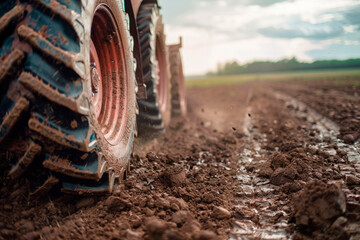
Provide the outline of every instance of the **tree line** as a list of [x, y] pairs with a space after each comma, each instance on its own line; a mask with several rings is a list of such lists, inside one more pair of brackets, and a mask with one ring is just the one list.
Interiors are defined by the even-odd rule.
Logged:
[[268, 61], [255, 61], [247, 64], [241, 65], [236, 61], [228, 62], [223, 65], [219, 64], [216, 72], [209, 72], [206, 74], [210, 76], [225, 75], [235, 75], [240, 74], [259, 73], [280, 72], [289, 71], [310, 70], [331, 69], [356, 68], [360, 68], [360, 58], [343, 60], [319, 60], [309, 63], [304, 62], [300, 62], [294, 57], [290, 59], [284, 59], [276, 62]]

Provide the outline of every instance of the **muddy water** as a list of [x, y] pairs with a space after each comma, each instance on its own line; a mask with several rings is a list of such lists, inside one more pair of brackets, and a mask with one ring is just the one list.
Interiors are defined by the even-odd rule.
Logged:
[[[338, 171], [343, 176], [354, 175], [360, 178], [359, 168], [360, 170], [360, 142], [358, 141], [351, 145], [344, 143], [344, 141], [338, 138], [340, 133], [338, 125], [329, 119], [323, 116], [302, 102], [287, 95], [279, 92], [273, 92], [275, 97], [285, 103], [292, 116], [302, 119], [305, 119], [312, 124], [310, 127], [318, 133], [318, 138], [323, 140], [312, 147], [317, 149], [321, 149], [333, 156], [337, 154], [333, 146], [335, 144], [339, 150], [347, 153], [348, 160], [351, 164], [334, 164]], [[349, 206], [358, 204], [358, 199], [360, 199], [360, 195], [352, 192], [345, 183], [343, 179], [331, 181], [331, 182], [340, 184], [345, 195]], [[356, 222], [350, 224], [346, 227], [347, 231], [353, 235], [350, 239], [358, 239], [359, 235], [360, 223]]]
[[[230, 235], [230, 239], [291, 239], [295, 232], [289, 233], [287, 229], [294, 229], [294, 223], [289, 223], [290, 217], [288, 213], [290, 199], [278, 198], [279, 187], [272, 185], [268, 179], [257, 177], [258, 170], [252, 171], [247, 171], [247, 166], [253, 165], [264, 164], [272, 153], [260, 147], [267, 142], [267, 135], [261, 133], [256, 126], [256, 119], [251, 118], [252, 114], [252, 109], [248, 106], [244, 120], [243, 131], [246, 137], [246, 147], [239, 153], [238, 164], [238, 174], [237, 179], [240, 185], [240, 192], [237, 193], [238, 201], [237, 207], [240, 213], [234, 225], [234, 229]], [[338, 154], [333, 145], [337, 146], [338, 151], [343, 151], [347, 153], [348, 159], [351, 164], [336, 164], [340, 174], [344, 176], [354, 174], [360, 167], [360, 145], [359, 141], [352, 145], [347, 144], [338, 138], [340, 133], [339, 126], [329, 119], [323, 116], [313, 109], [300, 101], [280, 92], [273, 91], [270, 93], [276, 99], [284, 103], [291, 117], [300, 119], [308, 124], [316, 134], [316, 138], [320, 140], [316, 144], [309, 146], [316, 149], [320, 149], [332, 156]], [[340, 183], [350, 205], [357, 202], [360, 196], [352, 193], [344, 183], [343, 179], [332, 181]], [[346, 227], [350, 233], [360, 228], [360, 223], [353, 223]]]
[[336, 151], [326, 143], [324, 141], [330, 142], [337, 145], [340, 150], [347, 152], [349, 162], [353, 164], [360, 164], [360, 141], [355, 142], [353, 145], [345, 144], [343, 140], [339, 139], [340, 129], [338, 125], [334, 122], [320, 114], [310, 107], [302, 102], [283, 93], [275, 91], [273, 91], [274, 96], [285, 103], [290, 112], [293, 116], [301, 119], [305, 119], [312, 124], [312, 129], [319, 133], [318, 138], [323, 141], [319, 143], [314, 147], [323, 149], [331, 155], [335, 155]]
[[250, 164], [257, 164], [265, 163], [269, 153], [267, 150], [261, 148], [261, 143], [265, 143], [267, 140], [266, 134], [261, 134], [255, 126], [251, 117], [252, 109], [248, 106], [244, 120], [243, 132], [246, 134], [246, 146], [243, 151], [239, 153], [238, 167], [238, 174], [237, 178], [241, 186], [241, 192], [237, 193], [238, 199], [238, 204], [237, 206], [242, 214], [242, 218], [235, 221], [234, 229], [230, 236], [230, 239], [264, 239], [268, 240], [275, 239], [288, 239], [292, 236], [285, 231], [289, 226], [288, 222], [289, 218], [288, 214], [283, 210], [274, 210], [275, 204], [277, 209], [286, 209], [290, 201], [277, 201], [276, 193], [279, 187], [273, 186], [267, 178], [261, 178], [256, 176], [257, 171], [251, 172], [247, 171], [246, 167]]

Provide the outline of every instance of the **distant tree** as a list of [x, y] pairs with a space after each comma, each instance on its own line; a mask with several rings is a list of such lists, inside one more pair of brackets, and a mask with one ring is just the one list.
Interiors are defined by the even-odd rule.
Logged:
[[269, 61], [256, 61], [243, 65], [239, 65], [237, 61], [228, 62], [223, 65], [219, 63], [217, 66], [217, 71], [207, 73], [207, 75], [231, 75], [251, 73], [281, 72], [284, 71], [308, 70], [323, 69], [356, 68], [360, 68], [360, 58], [355, 59], [339, 60], [318, 60], [311, 63], [299, 62], [295, 57], [288, 59], [283, 59], [279, 61], [275, 62]]

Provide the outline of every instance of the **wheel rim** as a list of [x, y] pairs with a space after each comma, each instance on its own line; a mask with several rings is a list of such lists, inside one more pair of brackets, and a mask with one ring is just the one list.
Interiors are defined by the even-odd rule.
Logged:
[[125, 56], [124, 46], [122, 46], [121, 36], [113, 16], [109, 8], [105, 5], [99, 5], [96, 10], [93, 18], [90, 48], [90, 56], [92, 95], [92, 112], [99, 127], [97, 134], [102, 134], [106, 141], [112, 145], [117, 145], [120, 141], [124, 133], [127, 119], [128, 99], [127, 89], [128, 89], [127, 81], [128, 77], [126, 73], [125, 65], [126, 61]]
[[168, 92], [168, 87], [167, 74], [166, 67], [165, 54], [160, 41], [159, 40], [158, 36], [157, 35], [156, 46], [156, 53], [155, 74], [155, 78], [157, 93], [159, 107], [161, 111], [162, 112], [166, 111], [167, 106]]

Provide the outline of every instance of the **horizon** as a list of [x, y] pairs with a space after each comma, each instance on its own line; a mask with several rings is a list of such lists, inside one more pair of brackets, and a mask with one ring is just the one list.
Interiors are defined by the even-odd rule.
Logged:
[[[253, 61], [246, 62], [241, 64], [236, 61], [231, 61], [223, 63], [219, 63], [217, 67], [224, 67], [226, 63], [227, 64], [236, 63], [240, 66], [244, 67], [255, 63], [278, 63], [285, 60], [291, 60], [295, 58], [295, 60], [299, 63], [301, 63], [312, 64], [316, 62], [327, 61], [343, 61], [356, 60], [360, 60], [360, 57], [356, 58], [336, 59], [318, 59], [311, 61], [301, 61], [295, 57], [291, 57], [293, 58], [285, 58], [277, 60], [267, 60], [257, 59]], [[277, 73], [296, 72], [306, 72], [323, 71], [327, 70], [340, 71], [355, 71], [360, 70], [360, 66], [358, 67], [335, 68], [330, 68], [308, 69], [291, 70], [279, 71], [270, 71], [254, 73], [247, 73], [229, 74], [233, 76], [236, 75], [242, 75], [265, 74], [269, 74], [279, 72]], [[195, 75], [190, 75], [184, 76], [188, 79], [203, 77], [226, 76], [227, 74], [224, 75], [220, 74], [219, 76], [219, 69], [214, 69], [203, 74]]]
[[318, 60], [343, 60], [360, 57], [360, 17], [360, 2], [355, 0], [320, 0], [315, 2], [311, 0], [270, 0], [266, 1], [252, 0], [239, 1], [231, 0], [205, 0], [195, 1], [185, 0], [178, 2], [167, 0], [160, 0], [167, 36], [167, 43], [177, 43], [179, 36], [183, 36], [183, 47], [182, 51], [185, 75], [190, 76], [197, 76], [204, 75], [210, 71], [215, 71], [218, 64], [224, 64], [228, 62], [236, 61], [241, 65], [255, 61], [277, 61], [287, 58], [295, 57], [302, 62], [310, 62]]
[[[271, 60], [265, 59], [256, 59], [242, 63], [241, 64], [238, 62], [241, 66], [242, 65], [250, 64], [256, 62], [277, 62], [285, 60], [289, 60], [294, 59], [302, 63], [312, 63], [318, 61], [327, 61], [331, 60], [336, 61], [344, 61], [354, 59], [360, 59], [360, 55], [359, 57], [339, 58], [329, 58], [319, 59], [315, 59], [308, 61], [299, 59], [295, 56], [291, 56], [293, 57], [287, 57], [279, 59], [269, 59]], [[232, 62], [236, 62], [238, 61], [234, 60], [231, 60], [226, 62], [220, 63], [221, 65]]]

